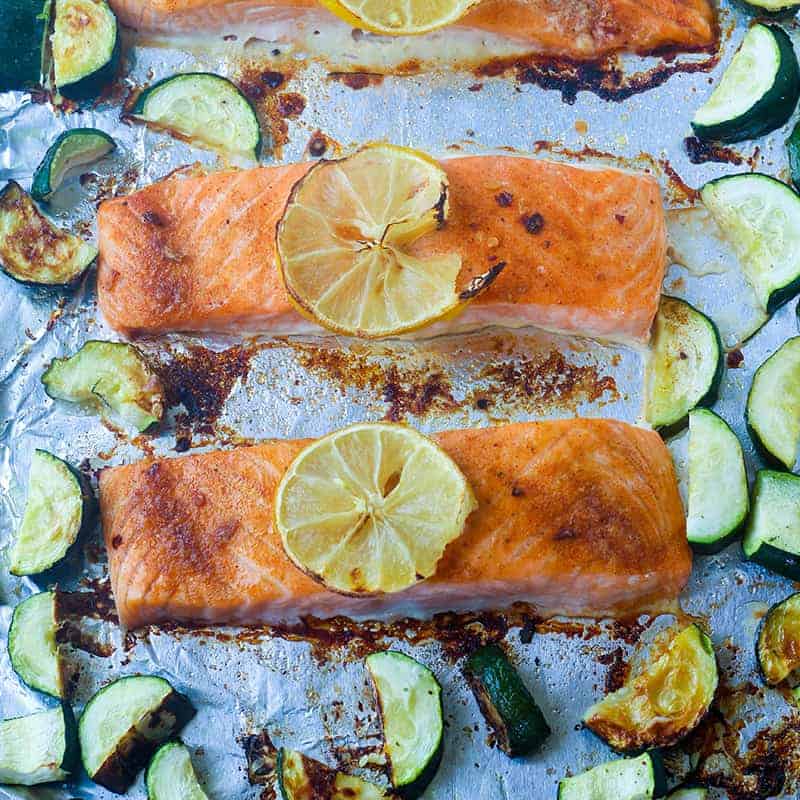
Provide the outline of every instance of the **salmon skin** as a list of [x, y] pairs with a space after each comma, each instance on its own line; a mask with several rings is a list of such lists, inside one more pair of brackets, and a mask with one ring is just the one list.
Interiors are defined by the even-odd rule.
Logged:
[[[706, 48], [716, 41], [715, 13], [709, 0], [484, 0], [458, 23], [458, 27], [495, 35], [522, 44], [532, 52], [581, 60], [597, 59], [617, 51], [647, 53], [670, 47], [687, 50]], [[246, 22], [287, 20], [298, 26], [305, 20], [317, 24], [332, 20], [331, 14], [321, 9], [317, 0], [111, 0], [111, 4], [124, 25], [147, 32], [182, 32], [204, 27], [214, 31]]]
[[[410, 250], [417, 257], [454, 251], [463, 257], [459, 289], [497, 263], [507, 264], [495, 283], [454, 319], [423, 329], [425, 336], [495, 324], [510, 327], [527, 325], [621, 341], [646, 341], [656, 312], [667, 261], [666, 223], [658, 185], [653, 176], [610, 168], [596, 168], [515, 156], [474, 156], [441, 161], [450, 181], [450, 215], [444, 227], [418, 240]], [[312, 165], [304, 163], [188, 178], [172, 177], [127, 196], [102, 203], [98, 215], [99, 243], [98, 298], [105, 319], [114, 329], [129, 335], [185, 331], [276, 333], [321, 331], [293, 310], [275, 264], [275, 231], [292, 188]]]
[[519, 601], [535, 604], [539, 612], [598, 617], [668, 609], [685, 584], [692, 569], [683, 508], [669, 451], [656, 433], [616, 421], [574, 419], [444, 432], [435, 437], [466, 474], [479, 503], [461, 537], [448, 546], [434, 576], [406, 591], [377, 597], [350, 597], [329, 592], [289, 561], [273, 524], [273, 496], [282, 474], [307, 441], [274, 441], [254, 446], [171, 459], [151, 460], [104, 470], [100, 477], [100, 507], [114, 595], [120, 620], [130, 628], [166, 621], [225, 623], [293, 622], [308, 614], [320, 617], [346, 615], [358, 618], [423, 616], [442, 611], [498, 609]]

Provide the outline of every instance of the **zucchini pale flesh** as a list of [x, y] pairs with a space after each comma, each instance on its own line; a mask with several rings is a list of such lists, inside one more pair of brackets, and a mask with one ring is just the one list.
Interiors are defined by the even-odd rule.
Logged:
[[29, 786], [67, 780], [77, 764], [78, 753], [74, 718], [68, 705], [61, 705], [52, 709], [0, 722], [0, 784], [23, 785]]
[[116, 145], [113, 139], [102, 131], [92, 128], [77, 128], [66, 131], [57, 137], [46, 153], [33, 176], [31, 194], [34, 199], [41, 201], [47, 201], [61, 184], [66, 174], [74, 168], [95, 162], [115, 149]]
[[187, 698], [176, 692], [165, 679], [154, 676], [129, 676], [117, 680], [97, 692], [87, 704], [79, 722], [79, 736], [83, 765], [90, 779], [115, 793], [125, 793], [158, 745], [174, 736], [196, 713]]
[[257, 161], [260, 154], [262, 141], [260, 124], [252, 104], [229, 79], [210, 73], [185, 73], [166, 78], [149, 88], [140, 95], [132, 111], [133, 116], [158, 128], [171, 131], [216, 150]]
[[60, 93], [66, 97], [77, 100], [96, 97], [107, 83], [114, 77], [120, 53], [120, 35], [116, 17], [105, 0], [55, 0], [55, 18], [51, 44], [55, 83]]
[[325, 765], [296, 751], [280, 749], [277, 762], [278, 782], [282, 800], [388, 800], [391, 795], [379, 786], [356, 777], [348, 775]]
[[800, 685], [800, 593], [796, 593], [771, 608], [761, 624], [757, 647], [757, 655], [760, 668], [766, 682], [774, 686], [785, 684], [793, 686]]
[[63, 698], [65, 694], [65, 684], [64, 667], [56, 637], [58, 625], [57, 618], [57, 599], [54, 590], [33, 595], [17, 605], [14, 611], [8, 635], [8, 651], [12, 667], [17, 674], [29, 687], [57, 698]]
[[800, 477], [792, 474], [761, 469], [756, 477], [752, 503], [752, 509], [743, 540], [742, 546], [746, 557], [792, 580], [800, 580]]
[[746, 411], [749, 432], [754, 441], [765, 456], [791, 470], [795, 462], [800, 438], [800, 336], [786, 342], [761, 365], [755, 373], [748, 397]]
[[29, 472], [28, 493], [23, 519], [10, 550], [10, 570], [12, 574], [21, 576], [39, 574], [51, 568], [60, 561], [75, 542], [91, 514], [92, 504], [91, 495], [83, 477], [68, 464], [47, 451], [36, 450], [33, 455]]
[[584, 716], [584, 724], [602, 738], [614, 749], [621, 752], [638, 752], [647, 748], [672, 746], [694, 729], [708, 712], [718, 685], [717, 661], [710, 639], [695, 625], [690, 625], [671, 638], [664, 650], [626, 681], [623, 687], [592, 706]]
[[694, 409], [689, 416], [689, 478], [687, 536], [692, 547], [699, 552], [706, 553], [718, 552], [731, 542], [745, 521], [749, 508], [749, 489], [741, 445], [736, 435], [724, 420], [708, 409]]
[[9, 181], [0, 193], [0, 269], [12, 278], [22, 283], [35, 285], [64, 286], [75, 282], [93, 262], [97, 255], [97, 249], [80, 238], [58, 228], [43, 216], [29, 195], [14, 181]]
[[164, 412], [164, 392], [160, 379], [151, 369], [138, 349], [127, 343], [93, 341], [86, 342], [72, 357], [54, 359], [41, 378], [46, 392], [52, 398], [83, 404], [104, 414], [108, 413], [143, 432], [160, 421]]
[[646, 753], [636, 758], [621, 759], [605, 763], [578, 775], [563, 779], [559, 783], [558, 800], [650, 800], [663, 794], [665, 787], [665, 776], [660, 758], [654, 753]]
[[207, 800], [207, 796], [203, 790], [196, 776], [188, 749], [181, 741], [171, 741], [161, 745], [153, 756], [147, 769], [145, 781], [149, 800]]
[[483, 714], [494, 733], [499, 746], [508, 756], [523, 756], [538, 750], [549, 736], [551, 731], [538, 705], [502, 649], [496, 645], [488, 645], [477, 650], [466, 662], [464, 669], [465, 674]]
[[800, 7], [800, 3], [793, 0], [734, 0], [735, 4], [750, 14], [770, 18], [787, 18], [795, 14]]
[[443, 715], [440, 686], [432, 672], [414, 659], [395, 651], [385, 651], [368, 656], [366, 662], [377, 696], [383, 725], [385, 753], [389, 762], [392, 784], [401, 796], [408, 798], [419, 797], [436, 774], [441, 761], [443, 745]]
[[800, 96], [800, 68], [790, 39], [782, 29], [773, 25], [754, 24], [747, 32], [739, 49], [707, 102], [696, 112], [692, 124], [695, 134], [702, 139], [736, 142], [761, 136], [785, 124], [791, 116]]
[[42, 84], [46, 69], [44, 62], [45, 40], [48, 33], [50, 11], [52, 0], [3, 0], [0, 30], [0, 92], [31, 89]]
[[716, 398], [723, 367], [723, 350], [718, 331], [712, 320], [683, 300], [663, 295], [658, 311], [647, 371], [645, 417], [653, 427], [671, 429], [684, 422], [692, 408], [713, 404]]
[[747, 173], [718, 178], [704, 185], [701, 192], [703, 202], [736, 252], [746, 278], [754, 290], [759, 303], [769, 315], [800, 292], [800, 197], [792, 188], [773, 177], [757, 173]]

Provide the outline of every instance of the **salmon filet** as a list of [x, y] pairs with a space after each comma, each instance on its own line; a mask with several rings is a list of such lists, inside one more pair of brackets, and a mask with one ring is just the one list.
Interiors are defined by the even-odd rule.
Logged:
[[[652, 176], [611, 168], [596, 168], [514, 156], [474, 156], [441, 161], [450, 181], [450, 215], [444, 227], [418, 240], [409, 251], [419, 257], [455, 251], [463, 258], [458, 288], [465, 288], [472, 278], [501, 262], [507, 265], [494, 284], [456, 318], [422, 330], [425, 335], [490, 325], [532, 326], [617, 340], [646, 341], [657, 309], [667, 258], [666, 224], [658, 184]], [[104, 317], [114, 329], [129, 335], [184, 331], [218, 331], [284, 333], [321, 330], [301, 317], [290, 303], [275, 263], [275, 232], [293, 185], [312, 165], [306, 163], [187, 178], [171, 177], [127, 196], [102, 203], [98, 215], [99, 245], [98, 298]]]
[[[616, 51], [646, 53], [668, 47], [694, 50], [710, 46], [716, 39], [715, 15], [710, 0], [484, 0], [458, 23], [458, 27], [491, 34], [524, 44], [530, 51], [582, 60], [597, 59]], [[306, 17], [313, 25], [333, 17], [315, 0], [111, 0], [111, 4], [125, 25], [147, 32], [178, 32], [204, 27], [215, 30], [249, 21], [285, 19], [300, 25]]]
[[534, 604], [540, 612], [602, 617], [668, 608], [688, 580], [691, 564], [683, 510], [670, 454], [658, 434], [612, 420], [574, 419], [444, 432], [435, 437], [465, 473], [479, 502], [462, 535], [448, 546], [433, 577], [401, 593], [376, 597], [351, 597], [332, 593], [297, 568], [286, 555], [273, 524], [273, 498], [280, 477], [307, 441], [272, 441], [260, 445], [105, 469], [100, 475], [100, 506], [114, 594], [120, 621], [130, 628], [165, 621], [212, 623], [294, 622], [304, 615], [371, 617], [421, 616], [441, 611], [500, 609], [520, 600]]

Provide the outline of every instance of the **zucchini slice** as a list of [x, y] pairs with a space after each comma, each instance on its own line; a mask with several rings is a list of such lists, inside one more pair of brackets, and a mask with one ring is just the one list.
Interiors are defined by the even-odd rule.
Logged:
[[116, 17], [105, 0], [55, 0], [55, 15], [51, 46], [56, 87], [63, 96], [77, 100], [96, 97], [107, 83], [113, 79], [120, 56], [120, 34]]
[[77, 765], [78, 755], [75, 721], [69, 706], [61, 705], [55, 708], [0, 722], [0, 784], [21, 785], [29, 786], [67, 780]]
[[696, 787], [694, 788], [685, 788], [679, 789], [670, 794], [668, 800], [707, 800], [708, 796], [708, 790], [703, 787]]
[[800, 291], [800, 197], [787, 185], [770, 176], [757, 173], [745, 173], [718, 178], [705, 184], [701, 190], [701, 198], [725, 236], [731, 243], [740, 261], [746, 278], [754, 290], [759, 303], [768, 314], [772, 314]]
[[666, 778], [660, 757], [655, 753], [645, 753], [636, 758], [626, 758], [605, 763], [578, 775], [563, 779], [559, 783], [558, 800], [647, 800], [664, 795]]
[[286, 749], [279, 750], [277, 766], [278, 783], [282, 800], [383, 800], [392, 797], [387, 791], [376, 785], [354, 776], [347, 775], [298, 752]]
[[72, 356], [53, 360], [41, 378], [46, 392], [51, 398], [84, 404], [104, 414], [109, 411], [113, 416], [143, 432], [160, 421], [164, 412], [164, 391], [160, 379], [150, 368], [139, 350], [131, 344], [91, 340], [87, 342]]
[[795, 462], [800, 441], [800, 336], [787, 341], [761, 365], [755, 373], [748, 397], [746, 411], [748, 427], [751, 437], [765, 456], [791, 470]]
[[207, 796], [200, 785], [193, 767], [188, 748], [181, 741], [170, 741], [160, 746], [152, 758], [146, 772], [145, 783], [149, 800], [207, 800]]
[[772, 686], [786, 684], [793, 687], [800, 686], [800, 593], [796, 593], [772, 607], [762, 622], [757, 642], [757, 659], [765, 682]]
[[780, 127], [789, 120], [800, 96], [800, 69], [790, 38], [780, 27], [756, 23], [748, 31], [740, 47], [708, 100], [696, 113], [691, 125], [698, 138], [732, 143], [759, 137]]
[[98, 252], [96, 248], [78, 237], [53, 225], [39, 210], [29, 195], [14, 181], [9, 181], [0, 192], [0, 269], [18, 282], [34, 285], [57, 286], [66, 286], [76, 281], [94, 261]]
[[673, 636], [663, 651], [629, 678], [622, 687], [589, 708], [584, 717], [584, 724], [617, 751], [627, 753], [635, 752], [654, 747], [664, 747], [673, 745], [694, 729], [706, 715], [714, 698], [718, 683], [717, 661], [710, 638], [696, 625], [692, 624]]
[[175, 75], [158, 82], [140, 95], [131, 113], [134, 117], [161, 129], [167, 130], [216, 150], [258, 161], [261, 150], [262, 138], [260, 123], [252, 104], [231, 81], [216, 74], [199, 72]]
[[800, 581], [800, 477], [792, 474], [767, 470], [762, 470], [757, 473], [753, 495], [752, 509], [743, 540], [743, 551], [746, 557], [792, 580]]
[[695, 409], [689, 415], [688, 473], [689, 477], [687, 532], [688, 541], [696, 551], [703, 553], [715, 553], [727, 546], [738, 533], [749, 512], [749, 490], [742, 448], [737, 436], [724, 420], [708, 409]]
[[800, 7], [800, 3], [792, 0], [734, 0], [734, 3], [748, 13], [764, 17], [785, 18], [794, 15]]
[[538, 750], [549, 736], [551, 731], [540, 709], [518, 673], [509, 661], [504, 651], [497, 645], [488, 645], [477, 650], [466, 662], [464, 672], [486, 721], [493, 730], [500, 749], [510, 756], [523, 756]]
[[35, 575], [48, 570], [63, 559], [90, 518], [93, 504], [91, 494], [83, 477], [67, 463], [47, 451], [36, 449], [33, 454], [29, 471], [28, 494], [22, 521], [10, 551], [10, 572], [16, 576]]
[[159, 677], [138, 675], [120, 678], [98, 691], [87, 704], [79, 721], [78, 729], [83, 765], [90, 779], [115, 793], [125, 793], [158, 745], [171, 738], [194, 716], [195, 711], [186, 697], [176, 692], [166, 680]]
[[403, 798], [418, 798], [436, 774], [441, 761], [443, 746], [443, 714], [440, 685], [431, 671], [415, 660], [399, 652], [385, 651], [370, 655], [365, 661], [373, 683], [380, 711], [385, 741], [384, 748], [389, 764], [392, 784]]
[[715, 402], [723, 368], [723, 350], [718, 330], [712, 320], [683, 300], [663, 295], [656, 319], [646, 379], [647, 394], [645, 406], [645, 418], [655, 428], [672, 428], [682, 424], [694, 407], [710, 405]]
[[31, 195], [36, 200], [47, 201], [61, 184], [66, 174], [73, 169], [99, 160], [116, 148], [115, 140], [103, 131], [93, 128], [76, 128], [61, 133], [47, 151], [33, 176]]
[[23, 90], [42, 85], [47, 71], [44, 62], [46, 49], [44, 46], [49, 27], [50, 10], [53, 0], [2, 0], [2, 25], [0, 25], [0, 92]]
[[800, 186], [800, 121], [794, 127], [790, 135], [786, 141], [787, 158], [789, 163], [792, 183], [796, 191]]
[[33, 689], [57, 698], [65, 698], [65, 674], [59, 646], [56, 640], [58, 626], [56, 592], [49, 591], [33, 595], [17, 605], [14, 611], [8, 635], [8, 651], [12, 667], [23, 682]]

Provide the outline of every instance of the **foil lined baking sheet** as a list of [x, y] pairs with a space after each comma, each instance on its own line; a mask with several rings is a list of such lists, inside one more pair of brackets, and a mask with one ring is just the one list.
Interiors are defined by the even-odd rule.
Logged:
[[[382, 139], [427, 150], [437, 156], [506, 150], [540, 157], [603, 162], [652, 171], [663, 184], [674, 259], [663, 291], [688, 298], [717, 321], [731, 353], [716, 410], [732, 424], [744, 446], [751, 476], [759, 462], [744, 428], [744, 403], [752, 375], [764, 358], [798, 330], [793, 301], [764, 325], [730, 250], [688, 189], [722, 174], [752, 169], [784, 176], [786, 129], [723, 153], [724, 161], [691, 162], [684, 139], [692, 134], [688, 122], [742, 38], [744, 18], [723, 3], [720, 63], [703, 71], [682, 71], [657, 59], [623, 58], [624, 73], [675, 74], [618, 103], [594, 93], [547, 90], [512, 70], [493, 77], [463, 67], [464, 53], [453, 49], [453, 68], [401, 76], [372, 74], [414, 56], [422, 63], [443, 48], [445, 33], [410, 47], [336, 29], [331, 40], [291, 42], [284, 31], [266, 29], [234, 41], [126, 39], [127, 68], [108, 97], [91, 110], [55, 110], [41, 99], [14, 93], [0, 95], [0, 180], [15, 178], [25, 186], [51, 139], [66, 128], [91, 125], [113, 134], [119, 150], [60, 189], [50, 210], [60, 222], [92, 235], [96, 201], [149, 183], [178, 168], [221, 167], [214, 155], [122, 119], [121, 111], [130, 90], [179, 70], [210, 69], [246, 82], [267, 71], [280, 75], [279, 85], [256, 98], [271, 140], [265, 163], [345, 153], [364, 141]], [[272, 797], [271, 788], [248, 782], [244, 738], [265, 729], [272, 740], [384, 783], [379, 724], [361, 660], [366, 652], [392, 645], [431, 665], [443, 686], [447, 731], [442, 768], [424, 796], [432, 800], [542, 799], [555, 797], [557, 780], [613, 757], [607, 747], [577, 725], [585, 709], [606, 690], [637, 642], [648, 643], [673, 616], [619, 623], [541, 622], [525, 611], [395, 625], [309, 624], [305, 629], [119, 630], [109, 596], [103, 547], [98, 530], [55, 575], [75, 610], [63, 630], [76, 671], [74, 705], [78, 711], [99, 685], [120, 674], [159, 673], [189, 695], [200, 712], [182, 733], [210, 798]], [[76, 292], [35, 290], [0, 277], [0, 547], [6, 547], [22, 516], [29, 459], [35, 447], [46, 448], [93, 474], [104, 466], [275, 437], [315, 436], [358, 420], [404, 419], [425, 431], [581, 414], [640, 421], [645, 352], [542, 332], [490, 330], [430, 340], [364, 344], [326, 335], [242, 341], [232, 337], [171, 336], [138, 343], [163, 373], [173, 405], [158, 436], [137, 438], [45, 396], [38, 377], [51, 358], [73, 352], [88, 338], [116, 338], [99, 317], [91, 272]], [[699, 733], [669, 758], [678, 774], [692, 764], [720, 798], [800, 797], [800, 715], [780, 694], [765, 689], [757, 678], [753, 643], [757, 624], [767, 607], [790, 593], [792, 584], [742, 560], [735, 545], [717, 556], [697, 557], [691, 583], [681, 598], [680, 617], [698, 618], [712, 631], [724, 677], [718, 707]], [[512, 762], [495, 747], [457, 666], [469, 644], [504, 635], [555, 733], [537, 756]], [[4, 642], [14, 604], [38, 588], [0, 568], [0, 713], [4, 717], [33, 711], [45, 701], [21, 685], [10, 668]], [[0, 797], [112, 797], [86, 779], [74, 786], [29, 790], [0, 788]], [[669, 443], [680, 472], [685, 472], [686, 434]], [[715, 62], [714, 56], [679, 56], [679, 63]], [[129, 796], [145, 797], [141, 776]], [[340, 76], [357, 67], [362, 77]]]

